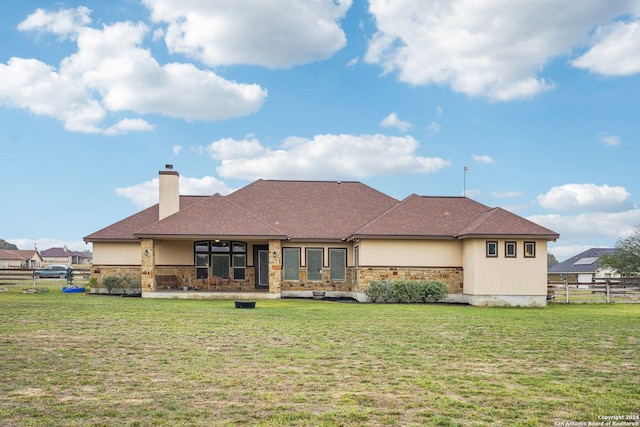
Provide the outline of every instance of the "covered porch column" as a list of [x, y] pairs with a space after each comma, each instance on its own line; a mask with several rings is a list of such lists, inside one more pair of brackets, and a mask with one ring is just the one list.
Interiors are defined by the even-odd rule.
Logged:
[[269, 240], [269, 293], [281, 293], [281, 282], [282, 278], [281, 269], [281, 240]]
[[141, 288], [142, 292], [156, 292], [157, 288], [155, 280], [155, 243], [153, 239], [144, 238], [146, 239], [142, 239], [141, 246]]

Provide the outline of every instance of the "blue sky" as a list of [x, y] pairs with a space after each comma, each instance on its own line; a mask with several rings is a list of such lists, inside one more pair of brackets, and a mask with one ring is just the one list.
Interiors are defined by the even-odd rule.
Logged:
[[593, 246], [612, 246], [640, 225], [640, 184], [637, 169], [640, 152], [640, 2], [595, 0], [515, 2], [508, 0], [471, 1], [401, 0], [269, 1], [124, 0], [55, 2], [28, 0], [0, 5], [0, 146], [2, 194], [0, 237], [26, 249], [66, 245], [77, 250], [89, 249], [82, 237], [157, 202], [157, 173], [170, 163], [181, 174], [181, 194], [226, 194], [259, 178], [358, 180], [401, 200], [411, 194], [460, 196], [463, 192], [466, 172], [466, 195], [489, 206], [500, 206], [550, 228], [562, 235], [549, 249], [560, 260]]

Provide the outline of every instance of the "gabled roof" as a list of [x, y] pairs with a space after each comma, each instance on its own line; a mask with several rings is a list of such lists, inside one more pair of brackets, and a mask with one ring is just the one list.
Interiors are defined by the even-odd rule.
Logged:
[[548, 273], [562, 274], [567, 273], [595, 273], [600, 267], [600, 257], [605, 254], [615, 252], [615, 248], [591, 248], [560, 263], [548, 268]]
[[454, 238], [461, 229], [479, 215], [487, 211], [488, 207], [465, 197], [440, 197], [420, 196], [413, 194], [402, 201], [368, 223], [353, 234], [352, 238], [373, 237], [385, 238], [412, 237]]
[[350, 181], [297, 181], [259, 180], [231, 194], [227, 198], [279, 230], [291, 240], [345, 240], [356, 230], [397, 204], [397, 200], [362, 183]]
[[69, 250], [63, 247], [53, 247], [40, 252], [42, 256], [49, 257], [65, 257], [74, 256], [82, 258], [91, 258], [91, 254], [86, 252], [75, 251]]
[[196, 238], [210, 236], [216, 236], [222, 238], [245, 237], [256, 237], [280, 239], [287, 237], [281, 232], [219, 194], [215, 194], [178, 212], [135, 233], [136, 237], [187, 237]]
[[459, 231], [457, 237], [461, 238], [470, 237], [500, 237], [505, 236], [527, 238], [542, 238], [552, 240], [556, 240], [559, 236], [559, 234], [519, 216], [500, 208], [492, 208], [481, 214], [465, 227]]
[[7, 261], [11, 260], [20, 261], [24, 261], [32, 259], [36, 255], [40, 256], [36, 250], [20, 250], [0, 249], [0, 260], [4, 260]]
[[[156, 204], [133, 215], [102, 229], [83, 238], [86, 242], [100, 241], [121, 242], [134, 241], [140, 241], [134, 234], [138, 231], [158, 221], [159, 215], [159, 205]], [[202, 200], [208, 196], [180, 196], [180, 210], [185, 209], [193, 204]]]
[[430, 238], [449, 239], [492, 236], [527, 237], [555, 240], [558, 234], [502, 209], [488, 207], [465, 197], [432, 197], [411, 195], [401, 202], [362, 183], [350, 181], [304, 181], [258, 180], [226, 196], [218, 194], [211, 196], [180, 196], [180, 211], [158, 221], [158, 204], [85, 237], [85, 241], [129, 242], [145, 237], [172, 238], [252, 238], [307, 241], [313, 240], [340, 241], [366, 237], [381, 238]]

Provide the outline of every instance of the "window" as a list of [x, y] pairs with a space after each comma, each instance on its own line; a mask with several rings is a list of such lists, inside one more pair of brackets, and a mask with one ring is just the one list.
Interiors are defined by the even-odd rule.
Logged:
[[507, 241], [509, 242], [505, 242], [505, 257], [515, 257], [517, 256], [516, 249], [517, 247], [516, 242]]
[[486, 244], [486, 256], [489, 257], [498, 257], [498, 242], [496, 241], [487, 241]]
[[298, 281], [300, 276], [299, 277], [300, 269], [300, 248], [283, 248], [283, 259], [284, 281]]
[[346, 281], [346, 249], [329, 249], [330, 273], [330, 281]]
[[245, 270], [247, 261], [246, 250], [246, 244], [239, 242], [233, 242], [232, 245], [232, 259], [231, 257], [233, 272], [234, 280], [245, 280]]
[[308, 281], [318, 282], [322, 280], [323, 254], [323, 248], [308, 248], [306, 252], [307, 276]]
[[524, 257], [527, 258], [535, 258], [535, 242], [524, 242]]
[[196, 242], [194, 246], [195, 257], [196, 275], [197, 279], [207, 278], [211, 275], [228, 279], [230, 274], [230, 268], [233, 268], [233, 280], [245, 280], [246, 256], [247, 243], [215, 240], [213, 241], [204, 241]]

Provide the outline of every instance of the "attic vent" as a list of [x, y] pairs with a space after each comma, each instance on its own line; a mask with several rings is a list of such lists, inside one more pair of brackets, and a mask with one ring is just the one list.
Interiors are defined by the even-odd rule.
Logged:
[[590, 265], [594, 263], [599, 260], [599, 257], [586, 257], [580, 259], [573, 264], [573, 266], [582, 265]]

